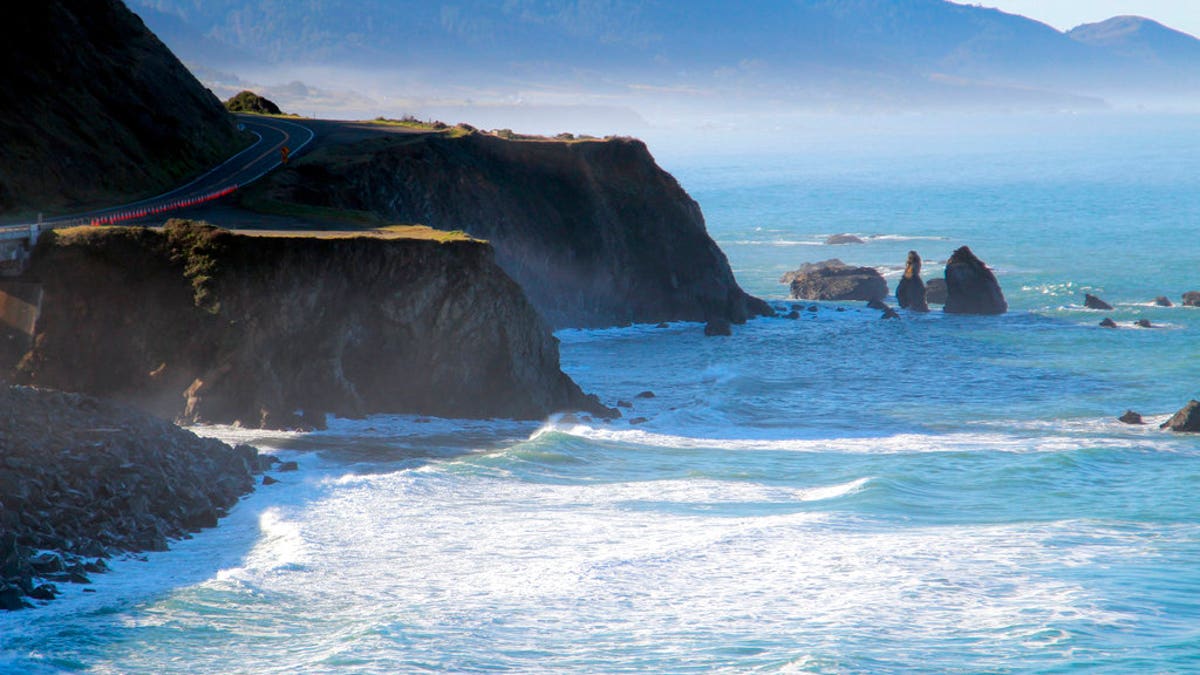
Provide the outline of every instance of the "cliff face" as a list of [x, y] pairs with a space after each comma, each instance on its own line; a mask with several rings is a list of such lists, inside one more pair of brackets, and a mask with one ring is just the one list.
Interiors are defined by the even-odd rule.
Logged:
[[9, 11], [0, 32], [0, 76], [5, 84], [0, 90], [0, 213], [75, 208], [106, 200], [159, 191], [233, 153], [240, 142], [233, 122], [222, 106], [120, 0], [49, 0], [21, 3], [20, 11]]
[[484, 243], [350, 236], [338, 238], [245, 236], [183, 221], [171, 221], [162, 232], [133, 228], [83, 228], [45, 233], [39, 243], [29, 276], [42, 282], [44, 297], [34, 347], [18, 366], [17, 381], [123, 400], [186, 422], [204, 421], [279, 428], [301, 423], [295, 411], [305, 411], [308, 422], [319, 424], [322, 411], [345, 416], [390, 412], [465, 417], [539, 418], [561, 409], [603, 410], [559, 370], [557, 343], [515, 283], [494, 264], [492, 249]]
[[723, 318], [738, 323], [770, 309], [739, 289], [723, 253], [707, 234], [701, 210], [671, 175], [657, 166], [643, 142], [627, 139], [579, 142], [508, 140], [475, 132], [464, 136], [433, 134], [375, 139], [325, 148], [303, 159], [290, 172], [276, 176], [268, 189], [272, 199], [328, 207], [371, 211], [392, 222], [417, 222], [441, 229], [462, 229], [495, 245], [498, 263], [522, 286], [542, 315], [556, 327], [604, 326], [624, 323]]

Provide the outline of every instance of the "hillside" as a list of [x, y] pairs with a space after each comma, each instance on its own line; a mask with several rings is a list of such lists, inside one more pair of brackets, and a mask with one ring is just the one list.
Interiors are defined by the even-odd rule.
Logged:
[[19, 12], [9, 12], [0, 43], [0, 67], [4, 84], [0, 89], [0, 216], [40, 211], [54, 213], [160, 191], [234, 153], [241, 142], [232, 120], [220, 104], [120, 0], [49, 0], [25, 4]]
[[[241, 51], [263, 64], [316, 64], [375, 71], [404, 70], [411, 91], [435, 82], [524, 92], [536, 84], [551, 84], [618, 100], [662, 104], [664, 100], [730, 108], [752, 104], [822, 107], [841, 103], [872, 107], [915, 107], [952, 104], [1097, 105], [1087, 97], [1118, 90], [1156, 90], [1171, 86], [1151, 67], [1166, 64], [1179, 72], [1200, 73], [1200, 64], [1185, 50], [1160, 50], [1153, 65], [1123, 45], [1066, 34], [1031, 19], [981, 7], [934, 0], [772, 0], [747, 4], [704, 0], [685, 4], [657, 0], [574, 3], [565, 0], [494, 2], [464, 0], [447, 7], [426, 3], [340, 0], [283, 6], [267, 0], [229, 0], [201, 5], [185, 0], [132, 0], [181, 45], [190, 64], [236, 68], [229, 54]], [[1177, 33], [1180, 42], [1200, 44], [1192, 37]]]

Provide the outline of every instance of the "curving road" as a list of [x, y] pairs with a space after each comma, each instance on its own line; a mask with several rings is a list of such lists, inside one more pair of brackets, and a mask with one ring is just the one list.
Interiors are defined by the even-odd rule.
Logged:
[[[257, 180], [281, 164], [281, 148], [289, 147], [291, 157], [295, 157], [314, 139], [314, 131], [296, 121], [253, 115], [237, 115], [238, 122], [259, 139], [252, 145], [189, 183], [157, 196], [117, 206], [64, 216], [44, 219], [41, 224], [42, 229], [92, 223], [107, 224], [134, 220], [192, 206], [224, 196]], [[0, 239], [28, 237], [34, 223], [0, 228]]]

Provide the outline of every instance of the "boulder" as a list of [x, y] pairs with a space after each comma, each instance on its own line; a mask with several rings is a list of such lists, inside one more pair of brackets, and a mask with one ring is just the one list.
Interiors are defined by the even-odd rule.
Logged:
[[899, 319], [900, 317], [898, 313], [894, 309], [890, 307], [886, 307], [882, 312], [881, 319]]
[[1085, 293], [1084, 304], [1087, 308], [1091, 309], [1107, 311], [1113, 310], [1113, 306], [1094, 295]]
[[825, 245], [863, 244], [865, 243], [862, 239], [852, 234], [843, 233], [829, 236], [825, 241]]
[[1135, 325], [1142, 328], [1151, 328], [1153, 327], [1151, 323], [1148, 319], [1142, 318], [1135, 321]]
[[927, 303], [934, 304], [945, 305], [947, 298], [947, 287], [945, 279], [941, 278], [935, 278], [927, 282], [925, 286]]
[[904, 274], [897, 286], [896, 295], [898, 303], [901, 308], [916, 312], [928, 312], [929, 308], [926, 297], [926, 287], [920, 276], [922, 263], [920, 256], [916, 251], [909, 251], [907, 258]]
[[1135, 425], [1141, 425], [1146, 424], [1140, 414], [1132, 410], [1128, 410], [1118, 418], [1119, 421], [1126, 424]]
[[656, 397], [655, 393], [651, 391], [647, 390], [639, 393], [634, 398], [641, 399], [652, 399]]
[[946, 263], [945, 274], [947, 297], [944, 309], [945, 313], [958, 314], [998, 315], [1007, 312], [1007, 304], [1000, 287], [993, 273], [966, 245], [956, 250]]
[[874, 268], [849, 266], [836, 258], [816, 263], [806, 264], [799, 269], [784, 275], [780, 282], [790, 284], [791, 297], [799, 299], [816, 300], [855, 300], [868, 301], [873, 299], [880, 300], [888, 295], [887, 285], [882, 275]]
[[1190, 291], [1183, 294], [1182, 299], [1182, 304], [1185, 306], [1200, 307], [1200, 291]]
[[1154, 304], [1161, 307], [1174, 307], [1173, 303], [1165, 296], [1159, 296], [1154, 299]]
[[1110, 328], [1117, 328], [1117, 325], [1113, 319], [1105, 317], [1099, 324], [1101, 327]]
[[1169, 419], [1159, 427], [1176, 432], [1200, 432], [1200, 401], [1193, 399]]
[[726, 319], [718, 317], [709, 320], [705, 325], [704, 332], [705, 336], [732, 336], [731, 323]]

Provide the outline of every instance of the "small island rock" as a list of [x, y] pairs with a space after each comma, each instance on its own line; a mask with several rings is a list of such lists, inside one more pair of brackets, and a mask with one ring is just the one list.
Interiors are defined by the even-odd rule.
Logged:
[[926, 303], [943, 305], [946, 303], [947, 295], [947, 287], [944, 278], [936, 278], [929, 280], [926, 284]]
[[805, 264], [800, 268], [784, 275], [780, 282], [790, 284], [791, 297], [798, 299], [817, 300], [857, 300], [868, 301], [874, 299], [880, 300], [888, 295], [887, 284], [882, 275], [874, 268], [849, 266], [836, 258], [822, 262]]
[[896, 289], [896, 297], [900, 307], [914, 312], [930, 312], [926, 297], [927, 295], [926, 287], [920, 276], [922, 263], [920, 256], [916, 251], [909, 251], [903, 276]]
[[865, 243], [862, 239], [852, 234], [844, 233], [829, 236], [825, 241], [825, 245], [863, 244]]
[[1091, 294], [1085, 293], [1084, 304], [1086, 308], [1098, 310], [1109, 311], [1113, 310], [1113, 306], [1096, 296]]
[[1130, 425], [1141, 425], [1146, 424], [1140, 414], [1132, 410], [1128, 410], [1117, 419], [1121, 422]]
[[1182, 299], [1182, 304], [1185, 306], [1200, 307], [1200, 291], [1190, 291], [1183, 294]]
[[1109, 328], [1117, 328], [1116, 322], [1111, 318], [1105, 318], [1098, 324], [1102, 327]]
[[720, 317], [716, 317], [707, 322], [704, 329], [705, 336], [732, 336], [731, 324], [728, 320]]
[[1169, 419], [1159, 427], [1177, 432], [1200, 432], [1200, 401], [1193, 399]]
[[1159, 296], [1155, 298], [1154, 303], [1156, 306], [1165, 307], [1174, 307], [1173, 303], [1165, 296]]
[[962, 246], [954, 252], [946, 264], [945, 277], [947, 288], [947, 298], [943, 312], [953, 314], [965, 314], [996, 315], [1006, 313], [1008, 306], [999, 285], [992, 271], [966, 246]]

